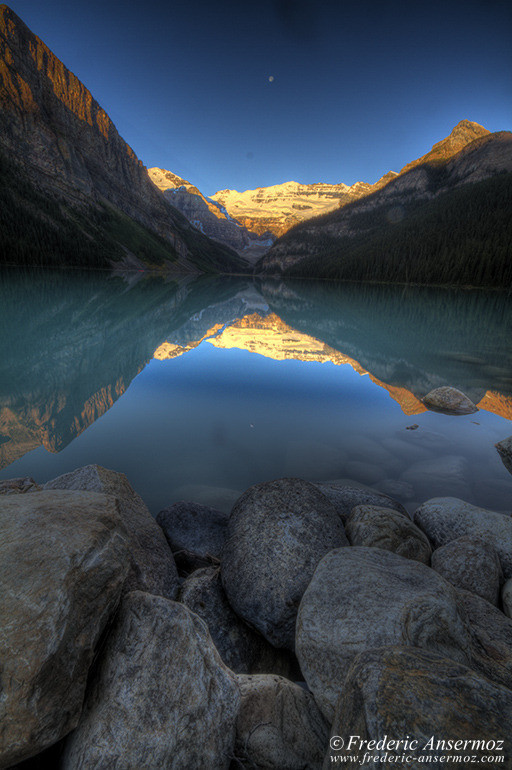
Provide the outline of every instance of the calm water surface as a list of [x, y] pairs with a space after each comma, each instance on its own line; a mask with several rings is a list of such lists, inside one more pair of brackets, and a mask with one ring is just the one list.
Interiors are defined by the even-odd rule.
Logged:
[[[29, 475], [41, 482], [91, 462], [124, 472], [154, 513], [177, 499], [192, 499], [228, 510], [237, 496], [253, 482], [294, 475], [313, 480], [347, 478], [384, 490], [411, 509], [429, 497], [449, 494], [495, 510], [512, 511], [512, 477], [501, 463], [493, 444], [512, 434], [512, 302], [508, 294], [427, 289], [240, 280], [221, 278], [176, 282], [149, 278], [133, 283], [100, 274], [4, 271], [0, 276], [0, 479]], [[420, 400], [428, 391], [443, 384], [463, 389], [481, 408], [475, 415], [453, 417], [426, 411]]]

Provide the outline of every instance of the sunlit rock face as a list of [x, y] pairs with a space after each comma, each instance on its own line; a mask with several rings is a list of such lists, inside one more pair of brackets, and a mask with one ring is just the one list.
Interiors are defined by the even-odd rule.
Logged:
[[[177, 210], [170, 206], [148, 177], [146, 168], [119, 134], [110, 118], [83, 84], [22, 21], [7, 5], [0, 5], [0, 154], [5, 154], [11, 162], [20, 163], [29, 185], [63, 202], [88, 219], [90, 238], [95, 225], [100, 226], [105, 213], [102, 204], [106, 203], [163, 238], [165, 248], [169, 247], [169, 260], [179, 259], [181, 266], [191, 269], [202, 249], [211, 245], [215, 259], [219, 257], [228, 265], [239, 264], [235, 254], [225, 249], [215, 256], [216, 245], [196, 234], [190, 235], [190, 225]], [[118, 239], [126, 235], [118, 233]]]
[[387, 175], [372, 189], [359, 196], [359, 200], [347, 208], [341, 203], [342, 211], [324, 221], [314, 219], [301, 225], [283, 239], [279, 239], [269, 252], [260, 261], [258, 268], [266, 272], [280, 272], [317, 253], [336, 246], [341, 238], [352, 238], [372, 231], [376, 213], [386, 212], [386, 217], [390, 223], [401, 222], [407, 214], [407, 206], [415, 202], [427, 201], [465, 185], [483, 180], [503, 172], [512, 171], [512, 132], [503, 131], [492, 134], [480, 125], [464, 119], [453, 130], [450, 135], [436, 144], [430, 152], [406, 165], [399, 173], [392, 176]]
[[275, 237], [268, 231], [258, 234], [251, 232], [239, 222], [228, 214], [225, 208], [219, 203], [204, 196], [197, 187], [170, 171], [156, 167], [148, 169], [149, 177], [158, 188], [162, 191], [169, 202], [186, 216], [189, 221], [199, 230], [209, 237], [234, 249], [242, 256], [249, 260], [253, 261], [263, 255], [275, 241]]
[[239, 192], [235, 190], [222, 190], [212, 195], [212, 200], [223, 206], [231, 217], [235, 218], [249, 230], [262, 235], [269, 231], [277, 236], [281, 236], [293, 226], [306, 220], [332, 211], [352, 201], [369, 194], [379, 189], [396, 176], [396, 172], [390, 172], [373, 184], [358, 182], [351, 186], [342, 183], [336, 184], [321, 183], [303, 184], [292, 181], [277, 185]]

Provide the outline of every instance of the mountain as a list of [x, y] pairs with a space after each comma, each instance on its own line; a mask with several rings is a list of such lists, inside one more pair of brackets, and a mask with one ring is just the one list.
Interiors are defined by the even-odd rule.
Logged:
[[230, 216], [221, 204], [204, 196], [197, 187], [170, 171], [156, 167], [148, 169], [149, 177], [162, 192], [169, 202], [185, 215], [190, 222], [199, 230], [212, 239], [228, 246], [250, 261], [254, 261], [263, 255], [268, 250], [275, 240], [271, 233], [267, 232], [260, 235], [250, 232], [235, 219]]
[[80, 81], [6, 5], [0, 5], [0, 263], [39, 263], [85, 265], [107, 265], [114, 261], [137, 265], [174, 263], [181, 270], [242, 270], [245, 265], [232, 250], [211, 241], [195, 229], [182, 214], [169, 204], [150, 180], [145, 167], [118, 133], [110, 118]]
[[235, 219], [252, 232], [262, 235], [269, 232], [277, 236], [281, 236], [294, 226], [308, 219], [330, 212], [352, 201], [369, 194], [379, 189], [396, 176], [395, 172], [390, 171], [373, 185], [365, 182], [358, 182], [351, 186], [342, 183], [336, 184], [321, 183], [303, 184], [292, 181], [277, 185], [239, 192], [235, 190], [222, 190], [215, 193], [210, 199], [223, 207], [231, 217]]
[[477, 124], [462, 120], [446, 139], [436, 144], [429, 153], [404, 167], [400, 173], [379, 190], [322, 217], [303, 223], [284, 235], [260, 261], [256, 268], [264, 272], [284, 272], [301, 276], [359, 280], [505, 286], [511, 285], [510, 245], [512, 234], [512, 133], [504, 131], [492, 134]]

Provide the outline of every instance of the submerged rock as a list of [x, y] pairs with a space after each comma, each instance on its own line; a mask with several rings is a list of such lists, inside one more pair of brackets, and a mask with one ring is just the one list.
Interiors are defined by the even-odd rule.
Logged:
[[220, 559], [227, 532], [228, 514], [211, 507], [192, 502], [179, 501], [160, 511], [156, 518], [166, 537], [175, 559], [177, 565], [180, 570], [187, 573], [199, 568], [209, 566]]
[[81, 711], [87, 677], [99, 638], [117, 606], [129, 567], [129, 540], [113, 498], [93, 492], [50, 490], [2, 498], [0, 506], [0, 667], [0, 768], [8, 767], [49, 747], [76, 726]]
[[228, 538], [224, 550], [221, 568], [222, 582], [230, 603], [237, 614], [257, 629], [276, 647], [294, 648], [296, 615], [301, 598], [321, 558], [330, 550], [348, 544], [341, 521], [333, 505], [314, 485], [300, 479], [282, 479], [252, 486], [239, 498], [232, 511], [228, 526]]
[[449, 386], [443, 386], [430, 391], [422, 400], [424, 404], [428, 409], [453, 415], [461, 415], [474, 413], [478, 411], [476, 405], [461, 391]]
[[472, 640], [464, 615], [458, 610], [456, 590], [435, 572], [423, 564], [377, 548], [352, 547], [333, 550], [322, 559], [302, 599], [297, 620], [296, 652], [303, 675], [325, 717], [332, 722], [335, 705], [349, 668], [357, 654], [369, 648], [398, 644], [417, 646], [467, 664], [470, 660]]
[[142, 768], [167, 768], [171, 770], [202, 770], [206, 768], [225, 770], [229, 768], [235, 741], [235, 723], [240, 701], [239, 689], [233, 674], [222, 663], [203, 622], [183, 605], [161, 597], [136, 591], [126, 595], [101, 657], [101, 662], [88, 691], [80, 723], [68, 740], [62, 764], [63, 770], [112, 767], [134, 770]]
[[191, 574], [184, 582], [181, 588], [179, 597], [182, 602], [206, 622], [213, 641], [224, 663], [234, 672], [243, 674], [262, 673], [274, 673], [289, 677], [293, 663], [291, 654], [284, 650], [277, 650], [260, 634], [248, 626], [231, 608], [221, 583], [219, 568], [202, 568]]
[[319, 710], [311, 693], [282, 677], [269, 675], [245, 676], [237, 676], [241, 692], [241, 704], [236, 726], [236, 757], [244, 766], [262, 768], [266, 770], [320, 770], [325, 753], [328, 737], [328, 726]]
[[425, 533], [435, 549], [463, 536], [476, 537], [493, 546], [498, 554], [505, 579], [512, 576], [512, 517], [472, 505], [458, 498], [446, 497], [439, 497], [426, 501], [415, 512], [413, 516], [414, 521]]
[[414, 463], [401, 474], [400, 479], [413, 486], [417, 499], [421, 500], [429, 497], [449, 495], [454, 496], [466, 496], [470, 487], [471, 477], [471, 471], [468, 461], [462, 455], [438, 455], [429, 459]]
[[353, 508], [359, 505], [369, 505], [392, 509], [408, 517], [408, 514], [404, 506], [390, 497], [386, 494], [364, 486], [341, 480], [328, 482], [316, 483], [315, 486], [329, 499], [336, 509], [342, 521], [345, 522], [350, 515]]
[[118, 500], [120, 514], [129, 534], [130, 540], [131, 568], [124, 588], [125, 592], [137, 589], [175, 599], [179, 586], [179, 582], [175, 562], [162, 530], [156, 523], [140, 496], [134, 491], [125, 475], [96, 465], [88, 465], [51, 480], [45, 484], [45, 489], [64, 489], [94, 491], [112, 495]]
[[502, 572], [498, 553], [492, 545], [480, 539], [468, 535], [453, 540], [433, 552], [431, 563], [432, 568], [457, 588], [469, 591], [481, 597], [494, 605], [498, 603], [500, 587], [502, 580]]
[[400, 513], [391, 509], [367, 505], [361, 505], [354, 508], [345, 525], [346, 533], [351, 545], [372, 547], [391, 551], [401, 556], [428, 564], [430, 562], [431, 548], [428, 538], [411, 520]]
[[[459, 663], [428, 651], [402, 646], [393, 646], [365, 651], [355, 659], [340, 694], [331, 733], [343, 740], [343, 749], [338, 738], [333, 738], [323, 768], [333, 768], [336, 754], [350, 762], [350, 757], [359, 754], [361, 768], [376, 768], [374, 757], [408, 754], [414, 758], [412, 764], [393, 763], [397, 767], [423, 767], [426, 758], [442, 755], [453, 756], [456, 762], [465, 756], [487, 757], [491, 755], [508, 763], [512, 749], [512, 692]], [[370, 751], [349, 743], [353, 735], [363, 741], [403, 741], [407, 738], [417, 741], [404, 752], [403, 744]], [[462, 741], [456, 749], [448, 746], [448, 741]], [[496, 749], [497, 741], [502, 741], [502, 750]], [[444, 742], [436, 748], [437, 741]]]
[[511, 436], [499, 442], [495, 445], [497, 450], [504, 465], [509, 472], [512, 473], [512, 436]]

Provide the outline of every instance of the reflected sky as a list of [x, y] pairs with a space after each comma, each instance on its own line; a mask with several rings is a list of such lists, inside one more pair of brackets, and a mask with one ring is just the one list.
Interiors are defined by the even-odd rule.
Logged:
[[[16, 326], [17, 343], [27, 333], [30, 337], [16, 354], [9, 347], [9, 366], [0, 371], [0, 431], [4, 463], [0, 479], [29, 475], [40, 482], [92, 462], [124, 472], [154, 513], [178, 499], [191, 499], [228, 510], [238, 495], [252, 483], [284, 476], [298, 476], [312, 480], [348, 478], [392, 494], [410, 509], [429, 497], [450, 494], [496, 510], [512, 510], [512, 481], [493, 445], [512, 432], [508, 387], [510, 351], [503, 348], [509, 327], [508, 305], [471, 294], [442, 295], [444, 354], [434, 342], [425, 309], [438, 301], [418, 302], [425, 294], [412, 294], [409, 305], [401, 294], [380, 294], [320, 288], [241, 286], [234, 283], [229, 291], [210, 285], [128, 287], [99, 281], [77, 295], [65, 284], [57, 295], [34, 307], [29, 327]], [[425, 411], [419, 398], [438, 384], [461, 385], [486, 407], [473, 415], [454, 417]], [[410, 313], [421, 305], [421, 329], [410, 329]], [[484, 320], [493, 343], [486, 347], [481, 325]], [[58, 335], [48, 319], [57, 317]], [[445, 319], [452, 318], [452, 335]], [[476, 326], [466, 328], [473, 317]]]

